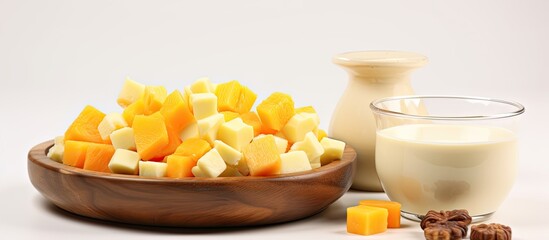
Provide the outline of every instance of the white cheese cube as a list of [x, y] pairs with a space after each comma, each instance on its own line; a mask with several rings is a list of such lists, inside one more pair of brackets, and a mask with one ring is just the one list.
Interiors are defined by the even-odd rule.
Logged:
[[247, 161], [243, 160], [241, 161], [239, 161], [236, 167], [236, 168], [242, 175], [243, 176], [248, 176], [250, 173], [249, 168], [247, 164]]
[[311, 118], [315, 121], [315, 125], [317, 126], [320, 125], [320, 118], [317, 113], [302, 112], [297, 114], [303, 115], [302, 116], [307, 118]]
[[253, 127], [244, 123], [241, 118], [236, 118], [232, 120], [221, 125], [218, 133], [217, 138], [237, 150], [241, 152], [243, 148], [249, 144], [254, 137], [254, 131]]
[[226, 167], [227, 167], [226, 164], [219, 153], [216, 149], [212, 149], [205, 154], [197, 161], [197, 165], [200, 169], [201, 173], [202, 174], [207, 177], [218, 177], [221, 173], [225, 171]]
[[198, 79], [193, 83], [190, 86], [190, 90], [191, 90], [193, 94], [200, 93], [212, 93], [213, 87], [211, 82], [209, 78], [205, 77]]
[[341, 159], [342, 158], [345, 147], [345, 142], [344, 142], [326, 137], [324, 137], [320, 142], [325, 152], [321, 155], [320, 160], [322, 165], [325, 165], [332, 162], [332, 161]]
[[223, 142], [215, 139], [214, 143], [214, 147], [218, 152], [227, 165], [229, 165], [236, 166], [241, 158], [242, 158], [242, 153]]
[[227, 167], [224, 172], [223, 172], [218, 176], [221, 177], [234, 177], [243, 176], [237, 169], [235, 166], [227, 166]]
[[303, 151], [294, 151], [292, 152], [280, 154], [281, 164], [280, 174], [299, 172], [303, 171], [312, 170], [311, 165], [307, 157], [307, 154]]
[[207, 141], [211, 144], [213, 145], [214, 142], [217, 138], [217, 134], [220, 128], [220, 127], [224, 122], [224, 118], [223, 114], [216, 114], [211, 116], [197, 121], [197, 125], [200, 138], [201, 138]]
[[124, 149], [116, 149], [114, 154], [111, 159], [108, 166], [112, 173], [127, 174], [131, 174], [135, 175], [138, 174], [138, 168], [140, 157], [138, 153], [136, 152]]
[[314, 118], [313, 114], [295, 114], [286, 124], [281, 130], [286, 137], [287, 140], [294, 143], [303, 140], [305, 136], [308, 132], [313, 131], [318, 126]]
[[54, 138], [54, 144], [57, 145], [64, 145], [64, 136], [58, 136]]
[[211, 93], [203, 93], [195, 94], [193, 93], [190, 97], [193, 107], [193, 111], [194, 115], [197, 120], [203, 119], [210, 116], [217, 114], [217, 97], [215, 94]]
[[191, 171], [195, 177], [208, 177], [198, 166], [194, 166], [191, 170]]
[[124, 108], [126, 107], [137, 100], [144, 95], [145, 87], [146, 86], [142, 84], [134, 81], [128, 78], [127, 77], [122, 88], [121, 92], [120, 92], [118, 97], [117, 102], [120, 106]]
[[122, 128], [114, 131], [110, 134], [110, 138], [113, 146], [115, 149], [119, 149], [136, 150], [135, 138], [134, 131], [132, 128], [128, 127], [124, 127]]
[[324, 150], [322, 146], [316, 137], [312, 132], [308, 132], [305, 136], [305, 138], [301, 141], [294, 143], [291, 148], [290, 151], [303, 151], [306, 153], [310, 163], [316, 163], [317, 161], [320, 162], [318, 158], [324, 153]]
[[64, 152], [64, 144], [54, 144], [49, 150], [47, 154], [47, 157], [57, 162], [62, 163], [63, 156]]
[[[284, 138], [273, 135], [276, 144], [278, 149], [278, 152], [281, 154], [286, 152], [288, 145], [288, 140], [284, 139]], [[256, 137], [257, 139], [260, 138], [267, 136], [268, 135], [262, 134], [261, 134]]]
[[148, 177], [158, 178], [159, 177], [165, 177], [167, 169], [167, 163], [162, 162], [144, 161], [139, 161], [139, 176]]
[[312, 163], [310, 164], [312, 168], [313, 169], [320, 168], [321, 167], [321, 163], [319, 162], [317, 163]]
[[103, 140], [107, 140], [112, 132], [118, 129], [125, 127], [129, 126], [128, 125], [124, 119], [124, 117], [119, 113], [108, 113], [99, 124], [98, 126], [98, 130], [100, 135]]
[[200, 134], [199, 134], [197, 122], [192, 122], [194, 123], [191, 123], [180, 132], [179, 138], [183, 141], [185, 141], [191, 138], [200, 138]]

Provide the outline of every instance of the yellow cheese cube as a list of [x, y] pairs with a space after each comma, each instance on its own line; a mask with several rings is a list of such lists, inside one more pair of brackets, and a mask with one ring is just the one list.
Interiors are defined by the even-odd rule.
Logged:
[[316, 113], [316, 110], [311, 106], [305, 106], [303, 107], [295, 108], [295, 112], [298, 113]]
[[341, 141], [333, 139], [326, 137], [324, 137], [320, 142], [325, 152], [321, 155], [320, 160], [322, 165], [325, 165], [332, 162], [332, 161], [341, 159], [342, 158], [345, 147], [345, 143]]
[[318, 128], [314, 130], [313, 131], [317, 137], [317, 138], [320, 142], [324, 137], [327, 137], [327, 133], [323, 130]]
[[142, 84], [134, 81], [128, 78], [127, 77], [122, 88], [121, 92], [120, 92], [118, 97], [117, 102], [120, 106], [124, 108], [126, 107], [140, 98], [144, 95], [145, 87], [146, 86]]
[[124, 119], [124, 117], [119, 113], [108, 113], [99, 124], [98, 126], [98, 130], [100, 135], [103, 140], [107, 140], [112, 132], [118, 129], [125, 127], [129, 126], [128, 125]]
[[303, 151], [294, 151], [292, 152], [280, 154], [281, 164], [280, 174], [299, 172], [303, 171], [312, 170], [311, 165], [307, 157], [307, 154]]
[[286, 124], [281, 130], [286, 137], [287, 140], [294, 143], [300, 141], [304, 139], [306, 133], [313, 131], [318, 125], [314, 118], [314, 114], [306, 113], [300, 113], [294, 115]]
[[320, 162], [316, 162], [316, 160], [314, 160], [314, 161], [310, 163], [312, 169], [315, 169], [321, 167], [321, 163]]
[[298, 113], [302, 116], [308, 118], [312, 118], [314, 121], [316, 126], [318, 126], [320, 123], [320, 118], [317, 113], [312, 113], [304, 112], [300, 112], [302, 113]]
[[290, 95], [278, 92], [275, 92], [262, 102], [256, 107], [257, 111], [262, 123], [266, 128], [278, 131], [280, 131], [282, 128], [295, 113], [294, 107], [294, 103]]
[[197, 122], [192, 122], [194, 123], [191, 123], [181, 131], [180, 136], [179, 136], [182, 141], [185, 141], [192, 138], [200, 138], [200, 134], [199, 134]]
[[194, 166], [191, 170], [192, 174], [196, 177], [208, 177], [198, 166]]
[[210, 93], [214, 92], [213, 89], [214, 88], [209, 78], [205, 77], [198, 79], [193, 83], [190, 86], [190, 90], [191, 90], [193, 94], [200, 93]]
[[145, 89], [143, 97], [144, 107], [144, 114], [146, 115], [150, 115], [160, 110], [164, 102], [167, 97], [167, 91], [165, 87], [163, 86], [146, 86]]
[[144, 161], [139, 161], [139, 176], [148, 177], [158, 178], [159, 177], [164, 177], [166, 176], [167, 168], [167, 163], [162, 162]]
[[[271, 135], [274, 137], [276, 145], [277, 145], [278, 151], [281, 154], [286, 152], [288, 145], [288, 140], [285, 139], [281, 137], [275, 135]], [[258, 139], [269, 135], [261, 134], [256, 137], [256, 139]]]
[[241, 152], [243, 148], [249, 144], [254, 137], [254, 130], [252, 126], [245, 124], [240, 118], [236, 118], [228, 122], [222, 124], [217, 134], [217, 138], [235, 149]]
[[201, 138], [207, 141], [212, 145], [217, 138], [217, 135], [220, 128], [224, 122], [224, 118], [223, 114], [215, 114], [211, 116], [197, 121], [198, 130], [200, 137]]
[[356, 234], [365, 235], [370, 235], [385, 232], [387, 228], [388, 211], [384, 208], [365, 206], [360, 205], [360, 206], [351, 207], [347, 208], [347, 232]]
[[236, 112], [243, 114], [242, 113], [250, 112], [251, 109], [257, 98], [257, 94], [256, 94], [247, 87], [243, 86], [240, 92], [240, 97], [236, 107]]
[[212, 93], [201, 93], [197, 94], [192, 94], [190, 97], [193, 107], [193, 112], [196, 119], [199, 120], [213, 115], [218, 113], [217, 110], [217, 97]]
[[114, 154], [111, 159], [108, 166], [112, 173], [127, 174], [132, 174], [134, 175], [138, 173], [138, 165], [140, 158], [139, 154], [136, 152], [124, 149], [116, 149]]
[[236, 166], [241, 158], [242, 158], [242, 153], [223, 142], [215, 139], [214, 143], [214, 147], [218, 152], [227, 165], [229, 165]]
[[119, 149], [136, 150], [135, 138], [133, 129], [129, 127], [125, 127], [114, 131], [110, 134], [110, 138], [113, 146], [115, 149]]
[[57, 144], [64, 145], [64, 136], [62, 135], [63, 136], [58, 136], [54, 138], [54, 144]]
[[227, 167], [223, 173], [221, 173], [219, 177], [236, 177], [243, 176], [238, 170], [235, 166], [227, 166]]
[[[214, 148], [209, 151], [200, 158], [197, 163], [197, 166], [194, 167], [193, 167], [192, 171], [195, 176], [208, 177], [217, 177], [224, 172], [227, 166], [218, 151]], [[196, 167], [200, 170], [195, 170]]]
[[239, 160], [241, 161], [238, 161], [236, 168], [242, 175], [243, 176], [248, 176], [250, 173], [249, 166], [248, 168], [247, 161], [243, 159]]
[[311, 164], [318, 163], [320, 163], [320, 157], [324, 152], [324, 150], [322, 146], [316, 137], [312, 132], [308, 132], [305, 136], [305, 138], [301, 141], [294, 143], [291, 148], [290, 151], [298, 151], [300, 150], [305, 152]]
[[55, 144], [48, 150], [47, 157], [57, 162], [62, 163], [63, 156], [64, 152], [64, 145], [62, 144]]

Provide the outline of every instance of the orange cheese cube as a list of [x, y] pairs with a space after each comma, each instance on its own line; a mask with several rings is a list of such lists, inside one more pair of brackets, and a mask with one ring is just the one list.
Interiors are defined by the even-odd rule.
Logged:
[[217, 97], [217, 102], [218, 111], [229, 111], [236, 112], [236, 108], [239, 101], [241, 89], [242, 89], [242, 85], [238, 81], [234, 80], [229, 82], [218, 84], [217, 88], [215, 93]]
[[159, 159], [163, 159], [167, 156], [173, 154], [178, 147], [182, 142], [177, 131], [173, 130], [170, 126], [166, 126], [166, 128], [168, 136], [168, 144], [163, 148], [156, 153], [154, 158]]
[[294, 103], [292, 99], [289, 95], [283, 93], [275, 92], [257, 106], [257, 112], [260, 118], [262, 123], [266, 128], [278, 131], [280, 131], [288, 121], [295, 113], [294, 107]]
[[241, 114], [240, 117], [244, 123], [253, 127], [254, 131], [254, 137], [259, 135], [260, 133], [261, 135], [262, 126], [261, 121], [258, 115], [254, 112], [247, 112]]
[[89, 105], [88, 104], [81, 112], [78, 116], [69, 127], [66, 131], [64, 137], [65, 141], [70, 140], [100, 143], [110, 143], [110, 140], [103, 140], [98, 130], [99, 125], [105, 116], [104, 113]]
[[271, 134], [261, 138], [256, 138], [249, 144], [243, 149], [243, 155], [249, 169], [251, 176], [267, 176], [276, 174], [280, 174], [281, 161], [277, 146], [274, 138]]
[[153, 116], [147, 116], [139, 115], [134, 118], [133, 122], [133, 126], [135, 138], [136, 148], [142, 160], [150, 160], [156, 157], [158, 152], [168, 145], [169, 141], [168, 133], [163, 119], [159, 117]]
[[63, 164], [79, 168], [83, 168], [85, 161], [88, 147], [93, 143], [88, 142], [68, 140], [66, 141], [65, 142], [65, 151], [63, 155], [63, 159], [62, 160]]
[[397, 202], [392, 201], [376, 200], [363, 200], [359, 202], [360, 205], [367, 206], [384, 208], [388, 210], [388, 225], [387, 223], [388, 228], [399, 228], [400, 226], [401, 214], [400, 216], [401, 210], [401, 204]]
[[192, 138], [185, 141], [178, 146], [174, 153], [174, 155], [185, 156], [189, 157], [196, 163], [198, 160], [200, 158], [206, 153], [211, 150], [211, 145], [205, 140], [197, 138]]
[[133, 122], [134, 117], [137, 115], [144, 115], [145, 109], [144, 100], [141, 98], [136, 101], [132, 103], [124, 109], [122, 115], [127, 124], [131, 127]]
[[183, 97], [179, 91], [175, 90], [171, 94], [167, 96], [160, 110], [160, 112], [164, 117], [167, 126], [171, 127], [174, 131], [178, 134], [186, 127], [190, 124], [195, 121], [194, 117]]
[[387, 221], [388, 213], [387, 209], [367, 206], [358, 205], [360, 206], [351, 207], [347, 208], [347, 232], [355, 234], [366, 235], [370, 235], [387, 231]]
[[256, 94], [247, 87], [243, 86], [240, 92], [240, 95], [238, 103], [235, 111], [239, 113], [243, 113], [248, 112], [250, 111], [257, 98], [257, 94]]
[[108, 166], [111, 159], [114, 154], [115, 149], [112, 145], [104, 144], [97, 144], [93, 143], [88, 146], [87, 150], [84, 164], [83, 169], [89, 170], [109, 173], [111, 172]]
[[146, 86], [145, 89], [143, 97], [144, 105], [144, 111], [145, 115], [149, 115], [159, 111], [163, 104], [167, 96], [167, 90], [162, 86]]
[[174, 155], [170, 155], [166, 157], [167, 167], [166, 177], [177, 178], [190, 177], [194, 177], [191, 170], [195, 165], [196, 167], [196, 161], [194, 161], [191, 157], [185, 156]]

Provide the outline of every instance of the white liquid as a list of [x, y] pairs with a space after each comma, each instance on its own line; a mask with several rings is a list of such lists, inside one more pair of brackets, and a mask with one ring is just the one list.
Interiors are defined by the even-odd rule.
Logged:
[[391, 200], [401, 202], [403, 211], [416, 214], [423, 215], [430, 210], [442, 210], [467, 209], [472, 216], [476, 216], [495, 212], [510, 190], [515, 179], [517, 158], [516, 137], [511, 131], [502, 128], [478, 126], [441, 125], [429, 124], [415, 124], [392, 127], [378, 131], [376, 143], [376, 166], [380, 179], [387, 194]]

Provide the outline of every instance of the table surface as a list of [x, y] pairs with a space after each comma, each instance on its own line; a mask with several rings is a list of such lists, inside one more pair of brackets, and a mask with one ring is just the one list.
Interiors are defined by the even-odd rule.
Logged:
[[32, 146], [61, 134], [85, 105], [90, 104], [105, 112], [121, 111], [114, 101], [126, 75], [130, 75], [134, 80], [151, 85], [165, 85], [169, 90], [180, 89], [199, 77], [208, 76], [216, 83], [237, 79], [255, 91], [262, 100], [275, 90], [291, 94], [298, 106], [312, 105], [318, 110], [322, 129], [328, 129], [332, 112], [346, 85], [347, 74], [331, 62], [331, 56], [345, 51], [396, 49], [422, 53], [431, 59], [429, 63], [412, 74], [412, 84], [417, 94], [441, 94], [489, 97], [518, 101], [526, 106], [526, 112], [522, 118], [519, 142], [520, 155], [517, 179], [511, 192], [491, 221], [512, 226], [514, 239], [547, 239], [548, 222], [545, 217], [549, 200], [549, 147], [547, 139], [549, 135], [549, 74], [546, 57], [549, 53], [548, 2], [515, 0], [459, 1], [398, 0], [386, 1], [245, 1], [191, 1], [169, 0], [162, 1], [122, 0], [71, 1], [61, 0], [0, 0], [0, 152], [3, 156], [0, 168], [0, 239], [177, 239], [187, 237], [198, 239], [424, 239], [417, 223], [404, 220], [402, 229], [389, 229], [386, 233], [365, 237], [346, 233], [346, 208], [355, 205], [362, 199], [385, 199], [384, 193], [349, 192], [321, 213], [305, 219], [287, 223], [252, 228], [190, 229], [146, 227], [106, 222], [80, 217], [61, 210], [47, 202], [31, 185], [26, 171], [26, 153]]

